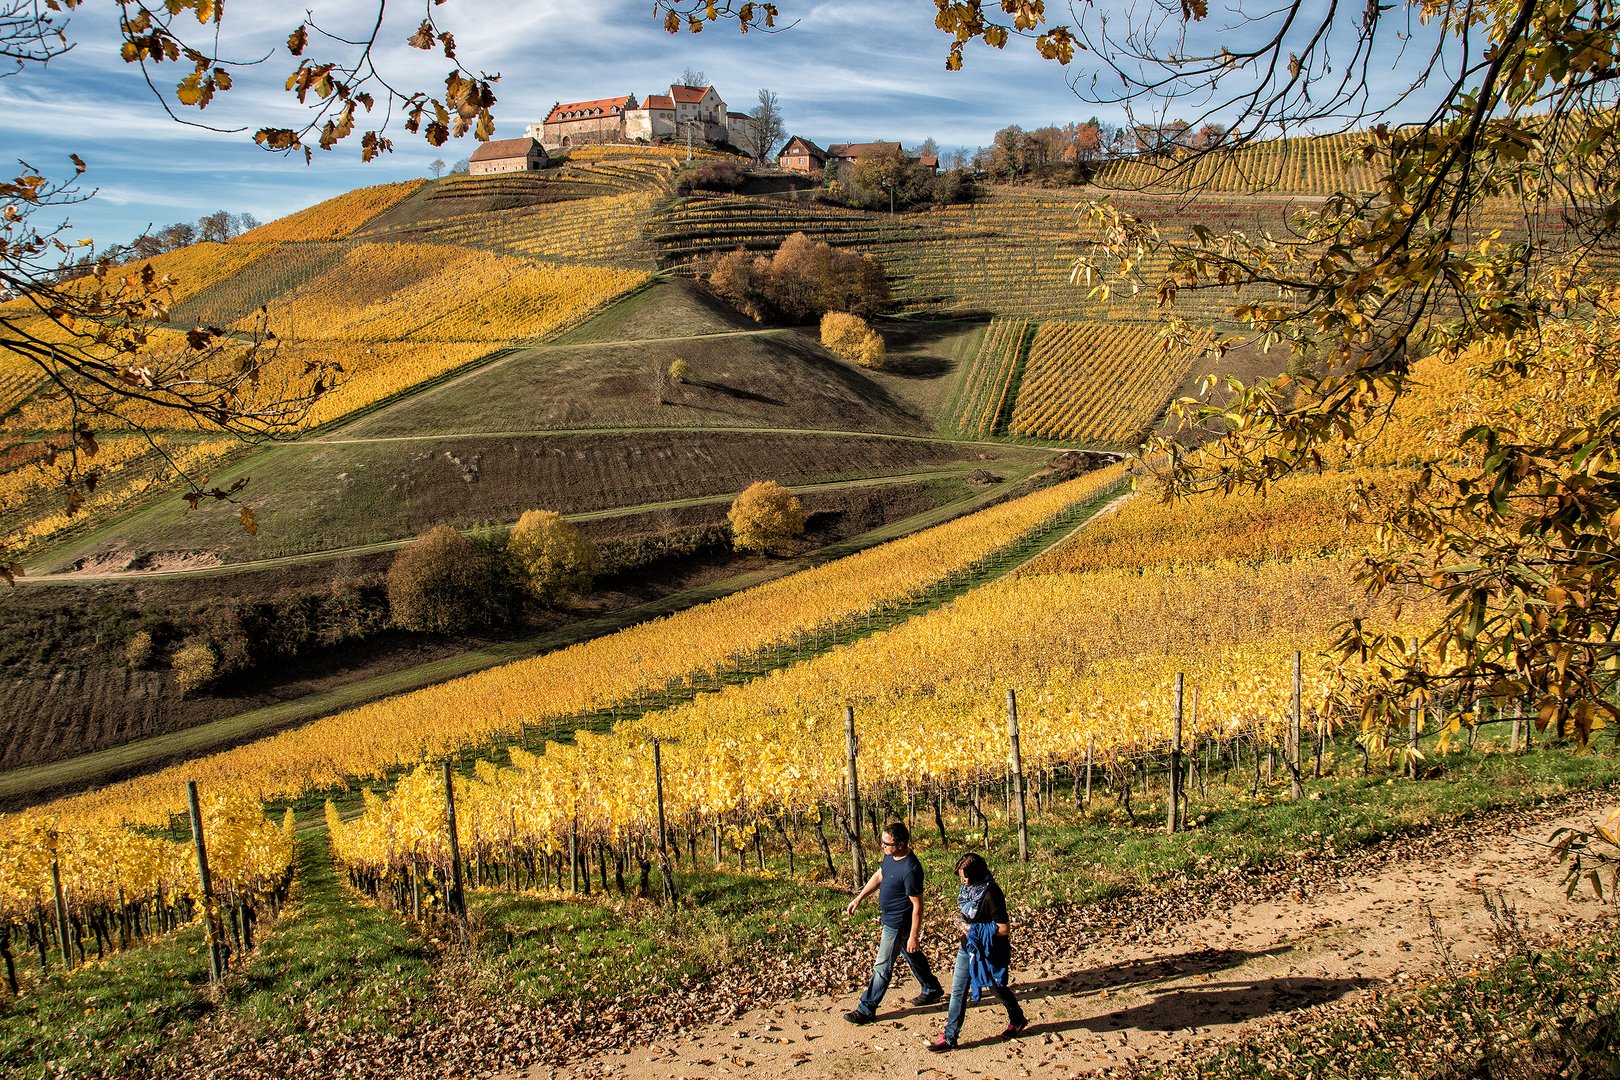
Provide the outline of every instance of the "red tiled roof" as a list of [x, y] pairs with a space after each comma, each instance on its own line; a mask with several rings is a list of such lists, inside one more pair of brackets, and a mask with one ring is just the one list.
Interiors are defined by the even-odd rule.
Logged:
[[829, 157], [854, 158], [868, 150], [886, 152], [900, 150], [900, 144], [896, 142], [873, 141], [875, 142], [848, 144], [834, 144], [829, 146], [827, 152]]
[[617, 115], [634, 99], [634, 94], [617, 97], [570, 103], [560, 103], [555, 106], [544, 122], [553, 123], [604, 116]]
[[513, 139], [488, 141], [475, 149], [470, 158], [471, 161], [483, 161], [516, 157], [526, 157], [530, 151], [537, 147], [536, 141], [530, 137]]
[[671, 95], [677, 103], [697, 104], [707, 93], [710, 87], [695, 87], [683, 85], [671, 85]]
[[918, 158], [918, 164], [927, 168], [938, 168], [938, 160], [936, 156], [930, 155], [923, 155]]
[[643, 108], [666, 111], [674, 111], [675, 106], [673, 100], [667, 95], [650, 95], [643, 100]]

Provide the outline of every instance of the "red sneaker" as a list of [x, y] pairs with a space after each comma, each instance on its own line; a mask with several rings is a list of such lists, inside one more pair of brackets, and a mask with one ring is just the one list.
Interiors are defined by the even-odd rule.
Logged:
[[1023, 1033], [1029, 1025], [1028, 1019], [1021, 1022], [1008, 1024], [1001, 1034], [1001, 1038], [1013, 1038]]
[[935, 1053], [942, 1053], [956, 1050], [956, 1043], [947, 1041], [942, 1032], [933, 1042], [928, 1045], [928, 1051]]

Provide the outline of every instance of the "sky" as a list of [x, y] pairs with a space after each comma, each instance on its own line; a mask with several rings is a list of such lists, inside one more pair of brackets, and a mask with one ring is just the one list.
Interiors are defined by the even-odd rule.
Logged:
[[[1067, 68], [1039, 58], [1027, 43], [1014, 41], [1003, 51], [971, 46], [963, 71], [944, 70], [949, 39], [934, 28], [932, 0], [795, 0], [781, 4], [796, 20], [780, 32], [739, 34], [733, 25], [715, 24], [700, 34], [666, 34], [644, 0], [451, 0], [433, 10], [467, 67], [498, 75], [495, 138], [518, 137], [556, 102], [663, 91], [689, 67], [703, 72], [734, 112], [751, 110], [762, 87], [777, 92], [788, 131], [820, 143], [934, 138], [945, 151], [987, 145], [997, 129], [1015, 123], [1027, 128], [1087, 119], [1124, 122], [1124, 110], [1083, 102], [1070, 84], [1090, 81], [1084, 52]], [[89, 0], [68, 21], [69, 53], [0, 79], [0, 161], [24, 161], [49, 176], [69, 172], [68, 155], [76, 152], [90, 167], [81, 185], [94, 195], [67, 213], [75, 238], [92, 237], [99, 246], [130, 239], [150, 226], [193, 220], [214, 210], [247, 211], [265, 222], [354, 187], [427, 175], [432, 161], [465, 159], [477, 145], [468, 137], [435, 149], [394, 123], [395, 152], [361, 165], [357, 137], [312, 162], [261, 151], [251, 140], [252, 129], [265, 124], [298, 126], [300, 107], [281, 85], [296, 63], [285, 50], [285, 38], [303, 16], [302, 6], [236, 0], [227, 6], [219, 53], [241, 59], [268, 57], [264, 64], [237, 70], [235, 87], [204, 111], [175, 110], [221, 131], [180, 124], [170, 117], [137, 68], [117, 55], [116, 6], [109, 0]], [[441, 84], [448, 61], [404, 46], [426, 5], [387, 6], [378, 63], [396, 83], [429, 89]], [[311, 0], [316, 21], [339, 36], [358, 36], [377, 13], [375, 0]], [[155, 70], [156, 85], [169, 91], [186, 70], [170, 63]]]
[[[930, 136], [946, 147], [988, 145], [996, 129], [1015, 122], [1027, 127], [1087, 118], [1098, 111], [1076, 99], [1060, 66], [1040, 60], [1030, 48], [976, 49], [962, 72], [944, 70], [948, 39], [934, 29], [931, 0], [834, 0], [793, 5], [800, 19], [781, 33], [740, 35], [733, 26], [714, 25], [700, 34], [668, 35], [652, 17], [646, 0], [452, 0], [435, 11], [467, 67], [498, 75], [495, 138], [518, 137], [556, 102], [663, 91], [689, 67], [703, 72], [734, 111], [750, 111], [761, 87], [776, 91], [789, 131], [821, 143], [886, 139], [917, 143]], [[465, 159], [477, 145], [469, 136], [434, 149], [396, 124], [394, 153], [362, 166], [357, 137], [312, 162], [265, 152], [252, 143], [251, 130], [264, 123], [297, 124], [299, 106], [280, 86], [295, 64], [282, 43], [303, 14], [299, 7], [240, 2], [226, 6], [225, 53], [239, 58], [272, 54], [205, 111], [175, 110], [228, 132], [184, 126], [171, 119], [136, 67], [119, 59], [112, 3], [93, 1], [71, 15], [67, 34], [76, 46], [64, 56], [0, 80], [0, 162], [24, 161], [49, 176], [71, 172], [68, 155], [76, 152], [90, 167], [81, 184], [95, 195], [67, 213], [76, 237], [91, 236], [99, 245], [130, 239], [144, 229], [225, 209], [269, 220], [354, 187], [427, 175], [431, 161]], [[381, 62], [396, 82], [441, 89], [447, 61], [402, 46], [421, 15], [422, 7], [389, 8]], [[315, 15], [339, 33], [354, 34], [373, 3], [315, 1]], [[175, 64], [155, 71], [166, 90], [187, 72]]]

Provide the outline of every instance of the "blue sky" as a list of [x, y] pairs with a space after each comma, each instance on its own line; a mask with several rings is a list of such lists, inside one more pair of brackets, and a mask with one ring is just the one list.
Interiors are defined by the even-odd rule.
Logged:
[[[556, 101], [661, 91], [687, 67], [702, 70], [736, 111], [748, 111], [762, 86], [778, 93], [789, 131], [824, 143], [886, 138], [913, 144], [932, 136], [946, 149], [987, 145], [996, 130], [1012, 122], [1031, 127], [1097, 116], [1120, 123], [1125, 113], [1083, 102], [1070, 85], [1092, 78], [1083, 52], [1068, 69], [1039, 58], [1027, 43], [1014, 41], [1004, 52], [970, 47], [964, 71], [944, 70], [948, 39], [934, 28], [931, 0], [783, 0], [797, 22], [781, 33], [739, 35], [732, 26], [714, 26], [700, 34], [667, 35], [651, 16], [648, 0], [451, 0], [435, 10], [442, 26], [455, 34], [464, 64], [499, 75], [496, 138], [518, 136]], [[477, 144], [466, 138], [435, 149], [397, 128], [394, 154], [362, 166], [357, 142], [317, 156], [313, 164], [264, 152], [251, 143], [251, 128], [268, 123], [296, 126], [300, 108], [281, 87], [295, 63], [284, 50], [285, 36], [302, 18], [302, 5], [228, 4], [222, 54], [271, 58], [261, 66], [238, 70], [236, 87], [203, 113], [182, 113], [233, 133], [182, 126], [169, 118], [135, 69], [118, 59], [114, 3], [93, 0], [70, 16], [69, 35], [77, 47], [48, 65], [0, 79], [0, 160], [24, 160], [49, 174], [66, 171], [68, 154], [76, 152], [91, 166], [84, 182], [96, 195], [70, 212], [74, 233], [103, 243], [126, 240], [145, 228], [225, 209], [271, 219], [357, 186], [425, 175], [432, 160], [466, 158]], [[381, 64], [397, 82], [430, 89], [442, 79], [447, 62], [402, 45], [424, 9], [395, 4], [382, 31]], [[376, 14], [373, 0], [314, 0], [316, 17], [336, 32], [353, 36]], [[184, 70], [158, 71], [159, 87], [170, 88]]]
[[[1027, 45], [998, 53], [976, 48], [961, 73], [943, 70], [948, 40], [934, 28], [930, 0], [834, 0], [793, 5], [799, 21], [783, 33], [741, 35], [728, 25], [672, 36], [655, 23], [645, 0], [539, 0], [519, 5], [490, 0], [453, 0], [436, 11], [469, 67], [499, 74], [496, 137], [514, 137], [558, 101], [664, 90], [687, 66], [703, 71], [736, 112], [751, 109], [762, 86], [777, 91], [789, 130], [823, 142], [884, 138], [916, 143], [930, 136], [946, 147], [987, 145], [996, 129], [1014, 122], [1029, 126], [1083, 119], [1100, 111], [1078, 100], [1060, 66], [1040, 60]], [[49, 174], [65, 172], [70, 152], [85, 158], [95, 196], [69, 212], [75, 234], [105, 242], [129, 239], [147, 226], [200, 217], [217, 209], [248, 210], [265, 221], [360, 185], [426, 175], [431, 160], [465, 158], [477, 144], [466, 138], [436, 149], [397, 129], [394, 154], [362, 166], [357, 144], [316, 156], [313, 165], [267, 153], [252, 145], [249, 132], [208, 131], [174, 123], [134, 69], [118, 59], [111, 4], [91, 4], [72, 15], [68, 32], [77, 47], [48, 65], [0, 80], [0, 161], [24, 160]], [[274, 54], [204, 112], [176, 110], [220, 128], [297, 122], [297, 105], [280, 87], [295, 62], [278, 46], [299, 20], [301, 8], [228, 4], [226, 52], [238, 56]], [[429, 87], [441, 79], [447, 62], [398, 46], [420, 17], [420, 6], [389, 16], [384, 63], [399, 80]], [[371, 3], [346, 2], [315, 7], [337, 30], [353, 31]], [[184, 70], [158, 71], [171, 87]]]

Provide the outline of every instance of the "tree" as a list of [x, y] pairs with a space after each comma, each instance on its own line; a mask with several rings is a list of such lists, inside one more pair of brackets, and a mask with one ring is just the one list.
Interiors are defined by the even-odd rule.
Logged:
[[678, 81], [678, 85], [700, 88], [708, 85], [705, 73], [688, 65], [683, 70]]
[[781, 112], [777, 93], [768, 89], [761, 88], [758, 92], [758, 103], [749, 115], [752, 121], [748, 146], [742, 148], [752, 154], [756, 161], [765, 161], [786, 138], [785, 120]]
[[429, 165], [430, 174], [436, 179], [440, 178], [445, 172], [448, 164], [441, 158], [435, 158]]
[[518, 568], [524, 590], [541, 605], [555, 606], [569, 596], [588, 592], [602, 565], [598, 549], [574, 525], [553, 511], [529, 510], [521, 516], [508, 541], [508, 549]]
[[985, 166], [986, 171], [995, 178], [1015, 182], [1026, 167], [1028, 143], [1024, 130], [1015, 124], [1001, 129], [995, 133]]
[[197, 232], [203, 242], [223, 242], [238, 233], [238, 219], [228, 211], [220, 210], [199, 219]]
[[732, 529], [734, 549], [741, 551], [753, 551], [765, 554], [778, 552], [790, 541], [805, 532], [806, 516], [798, 499], [786, 488], [774, 481], [760, 481], [751, 485], [736, 497], [727, 514]]
[[387, 593], [392, 620], [402, 629], [439, 633], [459, 632], [473, 627], [480, 613], [480, 597], [483, 575], [471, 542], [458, 531], [446, 525], [439, 525], [396, 554], [387, 575]]
[[171, 661], [171, 667], [182, 694], [190, 694], [207, 687], [215, 680], [218, 666], [218, 657], [212, 645], [204, 638], [193, 638], [186, 641], [175, 653]]
[[820, 328], [821, 344], [834, 354], [870, 369], [880, 369], [883, 365], [886, 354], [883, 338], [863, 319], [847, 312], [829, 312], [822, 317]]

